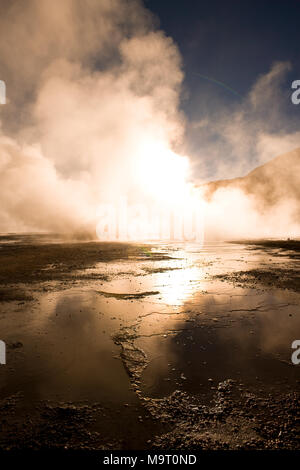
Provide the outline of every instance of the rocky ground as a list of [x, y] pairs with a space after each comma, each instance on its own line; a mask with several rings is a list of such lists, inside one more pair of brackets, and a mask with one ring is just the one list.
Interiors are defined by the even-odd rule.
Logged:
[[296, 240], [259, 240], [257, 241], [246, 241], [247, 245], [251, 247], [254, 250], [258, 250], [265, 249], [266, 256], [271, 250], [272, 254], [275, 252], [277, 257], [288, 257], [291, 261], [287, 267], [279, 266], [276, 264], [270, 263], [257, 269], [245, 270], [223, 275], [219, 277], [234, 283], [248, 287], [259, 288], [263, 286], [268, 287], [275, 287], [281, 289], [288, 289], [292, 291], [300, 292], [300, 241]]

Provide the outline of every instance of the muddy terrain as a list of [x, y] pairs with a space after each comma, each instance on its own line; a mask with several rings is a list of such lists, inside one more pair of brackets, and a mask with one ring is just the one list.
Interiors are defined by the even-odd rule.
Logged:
[[7, 345], [7, 364], [0, 366], [0, 449], [299, 449], [299, 403], [300, 367], [291, 362], [291, 343], [300, 337], [300, 241], [245, 241], [238, 243], [207, 243], [203, 247], [193, 244], [127, 244], [61, 240], [59, 236], [12, 235], [0, 237], [0, 337]]

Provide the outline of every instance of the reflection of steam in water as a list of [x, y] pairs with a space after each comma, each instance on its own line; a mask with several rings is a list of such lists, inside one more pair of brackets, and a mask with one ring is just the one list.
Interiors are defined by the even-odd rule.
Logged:
[[[16, 365], [16, 371], [8, 381], [7, 390], [15, 390], [28, 379], [27, 394], [45, 397], [54, 394], [64, 397], [88, 397], [93, 399], [134, 401], [129, 391], [129, 380], [121, 361], [116, 361], [114, 356], [120, 358], [120, 349], [112, 339], [118, 334], [123, 347], [129, 337], [134, 351], [137, 347], [145, 352], [147, 365], [141, 378], [146, 387], [158, 394], [170, 393], [179, 383], [188, 389], [199, 390], [209, 379], [248, 378], [254, 381], [257, 375], [263, 383], [297, 375], [299, 369], [290, 369], [290, 346], [299, 327], [298, 305], [299, 294], [272, 289], [266, 292], [238, 287], [213, 279], [214, 274], [260, 265], [267, 260], [260, 251], [247, 251], [240, 245], [211, 245], [200, 249], [196, 246], [160, 246], [156, 249], [164, 255], [155, 260], [133, 259], [122, 262], [100, 263], [88, 271], [109, 276], [106, 280], [89, 280], [87, 286], [42, 295], [34, 307], [22, 306], [23, 317], [18, 316], [19, 339], [27, 347], [24, 361]], [[276, 261], [287, 265], [286, 257]], [[267, 261], [273, 256], [268, 252]], [[13, 321], [6, 329], [12, 328]], [[101, 295], [105, 291], [109, 296]]]
[[[228, 378], [240, 381], [249, 386], [269, 388], [279, 383], [284, 387], [298, 388], [297, 384], [300, 370], [291, 364], [291, 345], [300, 326], [300, 319], [297, 313], [300, 301], [299, 295], [284, 291], [269, 293], [240, 288], [230, 289], [219, 280], [208, 285], [205, 294], [197, 293], [187, 300], [179, 315], [172, 315], [168, 322], [152, 319], [152, 326], [150, 320], [146, 319], [147, 328], [141, 325], [141, 333], [146, 335], [140, 338], [138, 345], [146, 350], [149, 358], [149, 364], [142, 375], [143, 393], [150, 396], [163, 396], [173, 392], [179, 386], [188, 391], [195, 393], [203, 392], [213, 385]], [[154, 336], [150, 335], [151, 325]]]
[[[111, 334], [119, 325], [111, 316], [102, 314], [103, 301], [94, 292], [71, 289], [64, 292], [53, 293], [42, 296], [39, 308], [22, 341], [26, 346], [26, 357], [21, 369], [16, 368], [17, 372], [12, 378], [12, 386], [24, 382], [30, 377], [29, 387], [25, 394], [29, 397], [36, 395], [42, 399], [56, 397], [75, 400], [86, 398], [111, 402], [125, 400], [129, 402], [136, 400], [133, 394], [130, 390], [128, 377], [120, 361], [116, 360], [119, 351], [112, 341]], [[114, 309], [110, 308], [110, 315]]]

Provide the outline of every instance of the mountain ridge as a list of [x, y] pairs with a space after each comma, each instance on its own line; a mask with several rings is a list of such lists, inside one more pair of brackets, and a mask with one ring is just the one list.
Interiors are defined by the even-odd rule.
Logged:
[[208, 202], [213, 198], [215, 193], [221, 189], [240, 189], [247, 195], [254, 196], [260, 207], [267, 208], [277, 204], [284, 199], [300, 201], [300, 147], [290, 152], [278, 156], [262, 165], [257, 167], [244, 176], [231, 179], [213, 181], [201, 185], [204, 197]]

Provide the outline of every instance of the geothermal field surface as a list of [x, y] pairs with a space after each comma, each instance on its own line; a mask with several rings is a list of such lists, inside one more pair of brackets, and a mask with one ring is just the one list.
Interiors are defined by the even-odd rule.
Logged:
[[299, 449], [299, 391], [300, 367], [291, 363], [292, 342], [300, 336], [300, 241], [268, 241], [196, 244], [156, 243], [132, 244], [93, 242], [72, 242], [48, 235], [10, 235], [0, 237], [0, 295], [1, 339], [7, 344], [7, 364], [0, 367], [0, 448], [137, 449], [200, 449]]

